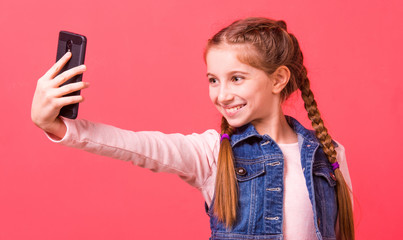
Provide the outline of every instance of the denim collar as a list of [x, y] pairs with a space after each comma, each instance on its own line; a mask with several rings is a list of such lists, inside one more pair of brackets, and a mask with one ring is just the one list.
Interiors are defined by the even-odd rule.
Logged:
[[[232, 147], [238, 143], [245, 140], [249, 138], [256, 137], [261, 139], [264, 137], [258, 133], [254, 126], [250, 123], [249, 123], [245, 125], [236, 129], [236, 130], [232, 136], [230, 142]], [[307, 129], [303, 126], [294, 118], [290, 116], [285, 116], [287, 121], [289, 124], [298, 135], [300, 137], [311, 142], [313, 142], [317, 143], [321, 145], [317, 138], [316, 137], [313, 130], [309, 130]], [[334, 142], [335, 146], [337, 146], [338, 145]]]

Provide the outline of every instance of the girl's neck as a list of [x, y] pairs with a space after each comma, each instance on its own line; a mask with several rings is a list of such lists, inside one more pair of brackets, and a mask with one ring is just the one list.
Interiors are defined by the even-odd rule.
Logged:
[[271, 116], [271, 118], [264, 121], [256, 121], [252, 123], [260, 135], [268, 134], [276, 143], [285, 144], [298, 142], [297, 134], [294, 131], [289, 125], [282, 111], [281, 110], [278, 114]]

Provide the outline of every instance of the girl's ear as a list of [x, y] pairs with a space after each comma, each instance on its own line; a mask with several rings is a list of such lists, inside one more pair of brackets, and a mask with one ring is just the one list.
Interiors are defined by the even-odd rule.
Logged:
[[290, 78], [290, 70], [285, 66], [279, 66], [271, 76], [273, 83], [273, 87], [272, 91], [274, 94], [278, 94], [284, 89], [288, 82]]

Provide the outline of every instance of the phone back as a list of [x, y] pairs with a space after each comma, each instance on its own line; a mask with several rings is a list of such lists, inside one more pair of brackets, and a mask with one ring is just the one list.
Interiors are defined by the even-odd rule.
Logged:
[[[60, 31], [59, 36], [58, 44], [56, 62], [68, 51], [72, 52], [72, 56], [68, 63], [64, 66], [60, 73], [77, 66], [84, 64], [87, 40], [85, 36], [65, 31]], [[78, 116], [78, 103], [75, 104], [69, 105], [62, 108], [59, 115], [69, 118], [74, 119]], [[70, 79], [61, 85], [62, 86], [71, 83], [82, 81], [82, 74], [75, 76]], [[72, 93], [66, 95], [66, 96], [79, 95], [81, 91], [77, 91]]]

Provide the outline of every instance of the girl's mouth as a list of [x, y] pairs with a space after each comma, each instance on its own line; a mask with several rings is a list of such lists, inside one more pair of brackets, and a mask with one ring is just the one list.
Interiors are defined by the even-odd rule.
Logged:
[[224, 108], [225, 111], [228, 116], [232, 116], [236, 114], [241, 108], [242, 108], [247, 104], [242, 104], [244, 105], [240, 105], [229, 108]]

